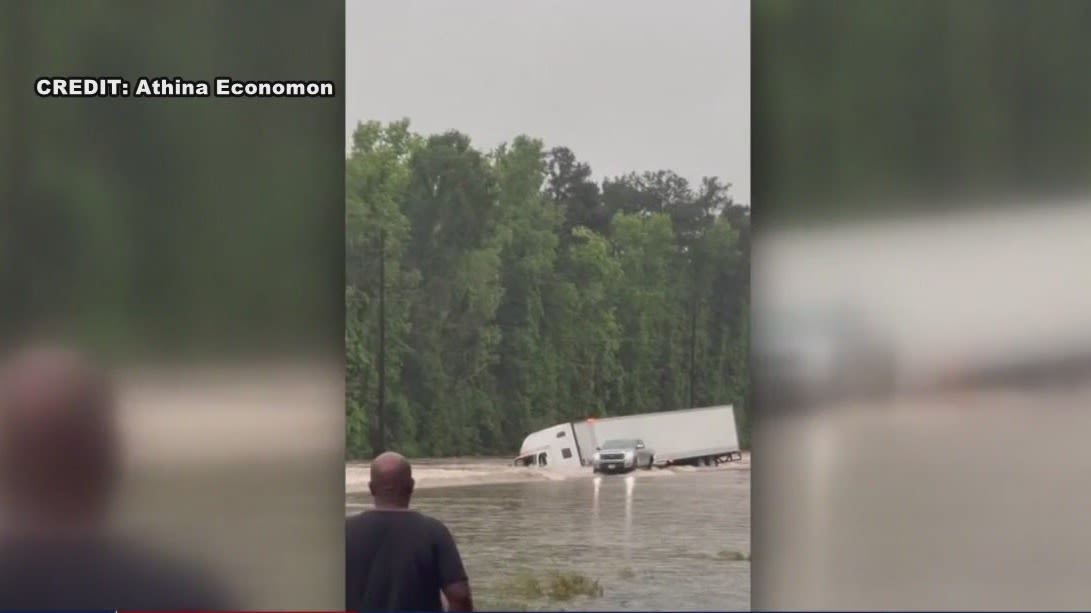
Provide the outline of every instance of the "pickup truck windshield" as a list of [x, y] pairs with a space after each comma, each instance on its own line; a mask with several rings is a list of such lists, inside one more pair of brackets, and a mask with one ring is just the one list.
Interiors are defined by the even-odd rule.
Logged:
[[633, 439], [622, 439], [620, 440], [611, 440], [607, 441], [602, 445], [602, 449], [632, 449], [637, 447], [637, 441]]

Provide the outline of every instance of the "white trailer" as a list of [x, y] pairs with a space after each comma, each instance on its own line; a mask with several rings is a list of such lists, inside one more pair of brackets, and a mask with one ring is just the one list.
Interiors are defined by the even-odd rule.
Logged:
[[606, 441], [616, 439], [641, 439], [649, 449], [654, 450], [654, 461], [657, 466], [678, 465], [712, 465], [741, 458], [733, 407], [729, 405], [584, 420], [560, 424], [532, 433], [526, 437], [515, 461], [515, 465], [568, 469], [577, 469], [590, 466], [596, 449]]

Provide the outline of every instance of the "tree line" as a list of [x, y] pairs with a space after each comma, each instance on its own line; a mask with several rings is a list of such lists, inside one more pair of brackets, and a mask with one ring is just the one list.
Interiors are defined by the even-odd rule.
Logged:
[[385, 124], [359, 123], [346, 162], [346, 441], [349, 458], [366, 458], [382, 446], [418, 456], [484, 455], [514, 452], [528, 432], [562, 421], [727, 403], [735, 404], [742, 443], [748, 440], [749, 207], [733, 202], [726, 182], [708, 177], [696, 186], [672, 171], [633, 173], [596, 182], [589, 167], [564, 146], [546, 150], [540, 141], [522, 135], [490, 152], [476, 149], [467, 136], [455, 131], [427, 136], [416, 134], [406, 120]]

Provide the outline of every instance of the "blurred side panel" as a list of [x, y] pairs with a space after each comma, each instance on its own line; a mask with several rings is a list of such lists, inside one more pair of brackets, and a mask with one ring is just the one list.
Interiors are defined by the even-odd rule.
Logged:
[[[116, 511], [119, 529], [131, 539], [199, 566], [230, 588], [240, 609], [340, 610], [343, 605], [343, 136], [344, 0], [271, 0], [257, 4], [215, 0], [187, 2], [110, 0], [75, 4], [58, 0], [15, 0], [3, 3], [0, 66], [5, 87], [0, 97], [0, 325], [4, 344], [42, 333], [89, 352], [115, 370], [120, 389], [127, 476]], [[242, 80], [323, 80], [336, 82], [337, 98], [295, 99], [151, 98], [38, 99], [33, 90], [38, 76], [157, 77], [208, 80], [224, 76]]]
[[1084, 607], [1091, 596], [1091, 575], [1079, 561], [1091, 545], [1083, 514], [1091, 495], [1080, 483], [1091, 468], [1086, 439], [1091, 391], [1091, 210], [1091, 77], [1084, 67], [1091, 56], [1091, 6], [1078, 2], [1033, 3], [962, 0], [922, 3], [844, 0], [829, 3], [759, 0], [753, 10], [754, 239], [752, 365], [755, 380], [753, 605], [762, 609], [1059, 609]]

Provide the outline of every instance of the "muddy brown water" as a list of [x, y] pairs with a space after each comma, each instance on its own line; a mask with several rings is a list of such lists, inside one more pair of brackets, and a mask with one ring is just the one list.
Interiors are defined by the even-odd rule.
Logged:
[[[750, 472], [748, 462], [715, 469], [651, 471], [625, 475], [428, 488], [417, 492], [413, 506], [446, 522], [458, 541], [480, 608], [516, 610], [748, 610], [750, 606], [750, 562], [736, 558], [750, 553]], [[550, 571], [576, 573], [600, 582], [602, 597], [565, 600], [529, 597], [512, 589], [512, 584], [531, 576], [543, 576]], [[358, 492], [347, 496], [347, 513], [355, 513], [368, 508], [368, 497]]]

